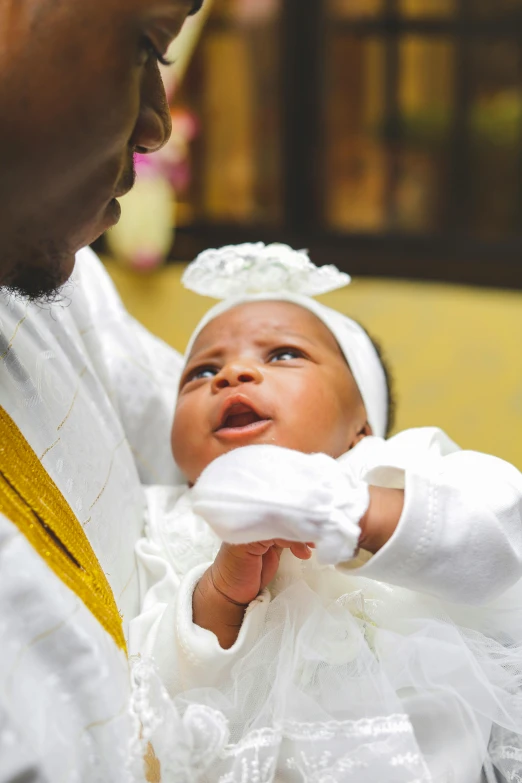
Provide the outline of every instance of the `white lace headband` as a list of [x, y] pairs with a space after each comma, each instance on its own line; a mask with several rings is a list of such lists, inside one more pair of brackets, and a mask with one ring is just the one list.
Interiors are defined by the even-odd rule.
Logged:
[[323, 322], [335, 337], [349, 365], [362, 397], [373, 434], [382, 437], [386, 435], [388, 412], [388, 393], [385, 373], [378, 355], [369, 337], [358, 323], [310, 298], [349, 285], [351, 278], [333, 266], [315, 267], [305, 251], [296, 251], [285, 245], [256, 243], [225, 247], [204, 251], [187, 267], [182, 280], [185, 287], [199, 294], [224, 300], [212, 308], [199, 323], [190, 340], [186, 353], [187, 359], [198, 335], [213, 319], [243, 302], [272, 300], [292, 302], [310, 311]]

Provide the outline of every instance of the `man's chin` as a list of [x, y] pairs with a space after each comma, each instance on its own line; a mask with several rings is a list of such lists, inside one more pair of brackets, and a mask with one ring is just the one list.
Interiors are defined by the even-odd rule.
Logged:
[[1, 289], [18, 297], [24, 298], [32, 302], [49, 304], [61, 300], [63, 296], [63, 287], [73, 272], [75, 261], [75, 254], [70, 252], [57, 250], [48, 246], [44, 251], [41, 247], [37, 254], [31, 253], [29, 263], [26, 258], [20, 259], [12, 263], [10, 272], [1, 283]]

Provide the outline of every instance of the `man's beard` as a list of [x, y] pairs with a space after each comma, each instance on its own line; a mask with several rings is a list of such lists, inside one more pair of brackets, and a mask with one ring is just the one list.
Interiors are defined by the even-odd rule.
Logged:
[[22, 240], [13, 251], [7, 253], [7, 259], [0, 245], [0, 258], [8, 262], [9, 272], [1, 279], [0, 290], [18, 297], [24, 298], [31, 302], [42, 304], [50, 304], [63, 300], [63, 292], [62, 288], [67, 278], [66, 271], [70, 264], [71, 255], [62, 248], [58, 248], [51, 242], [41, 243], [37, 250], [29, 247], [27, 242]]

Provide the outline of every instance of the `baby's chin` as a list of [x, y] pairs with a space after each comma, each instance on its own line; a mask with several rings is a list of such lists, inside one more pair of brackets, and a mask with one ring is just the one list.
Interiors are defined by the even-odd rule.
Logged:
[[278, 442], [278, 439], [273, 437], [267, 438], [260, 438], [244, 440], [228, 443], [218, 442], [218, 449], [213, 449], [213, 456], [209, 459], [203, 461], [197, 465], [193, 465], [189, 471], [180, 466], [190, 487], [194, 486], [200, 476], [208, 466], [221, 457], [230, 452], [241, 448], [245, 448], [252, 445], [275, 445], [284, 446], [285, 444]]
[[302, 444], [297, 443], [295, 438], [290, 438], [278, 433], [274, 430], [271, 434], [267, 433], [262, 437], [251, 438], [226, 444], [220, 443], [220, 449], [212, 458], [198, 466], [196, 476], [193, 470], [193, 477], [188, 480], [189, 487], [193, 487], [199, 477], [208, 466], [217, 459], [231, 451], [241, 448], [245, 448], [252, 445], [270, 445], [277, 446], [302, 453], [312, 454], [315, 453], [323, 453], [335, 459], [342, 455], [333, 453], [327, 448], [321, 448], [321, 444], [315, 444], [307, 448]]

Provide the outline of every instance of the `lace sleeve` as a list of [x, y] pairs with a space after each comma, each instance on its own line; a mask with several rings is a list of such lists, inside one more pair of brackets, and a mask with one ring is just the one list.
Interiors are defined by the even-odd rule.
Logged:
[[216, 556], [220, 542], [204, 522], [193, 513], [190, 500], [190, 493], [163, 487], [148, 487], [147, 491], [148, 505], [147, 537], [140, 540], [136, 547], [141, 593], [141, 612], [130, 623], [129, 644], [131, 653], [154, 658], [167, 689], [174, 696], [182, 690], [209, 685], [226, 678], [235, 661], [251, 647], [256, 638], [270, 599], [267, 590], [253, 602], [248, 609], [236, 643], [228, 650], [222, 649], [213, 633], [194, 624], [192, 613], [192, 596], [197, 583]]

